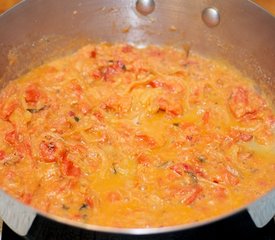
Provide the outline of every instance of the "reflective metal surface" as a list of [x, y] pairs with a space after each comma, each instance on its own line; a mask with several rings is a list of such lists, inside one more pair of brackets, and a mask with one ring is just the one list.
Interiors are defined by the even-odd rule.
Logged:
[[[229, 0], [225, 1], [207, 0], [185, 0], [155, 1], [155, 10], [146, 16], [137, 13], [136, 0], [80, 0], [68, 0], [64, 1], [48, 0], [27, 0], [0, 16], [0, 79], [2, 76], [1, 86], [32, 68], [48, 60], [70, 53], [88, 41], [130, 42], [138, 45], [155, 44], [172, 44], [179, 47], [186, 43], [190, 44], [192, 50], [210, 57], [224, 59], [238, 68], [249, 76], [255, 79], [255, 85], [269, 96], [275, 106], [275, 22], [274, 18], [249, 1], [245, 0]], [[183, 230], [197, 227], [217, 221], [235, 213], [240, 210], [210, 220], [197, 223], [179, 226], [162, 228], [130, 229], [113, 228], [90, 225], [79, 223], [37, 211], [20, 203], [15, 213], [10, 206], [16, 201], [0, 191], [0, 215], [5, 217], [6, 223], [16, 232], [24, 235], [30, 226], [34, 213], [45, 218], [83, 229], [104, 232], [135, 234], [149, 234]], [[220, 23], [215, 28], [209, 28], [202, 19], [201, 15], [204, 9], [210, 8], [219, 9]], [[28, 220], [25, 228], [21, 229], [21, 220], [25, 215]], [[266, 207], [274, 213], [273, 205], [266, 201]], [[12, 217], [8, 217], [10, 209]], [[171, 26], [176, 30], [171, 32]], [[20, 211], [25, 214], [15, 214]], [[253, 205], [247, 207], [253, 209]]]
[[205, 9], [204, 9], [202, 13], [202, 19], [207, 26], [209, 27], [213, 27], [218, 26], [218, 25], [220, 22], [220, 15], [218, 9], [210, 7]]
[[139, 13], [143, 15], [147, 15], [152, 13], [154, 11], [155, 7], [155, 1], [153, 0], [137, 0], [136, 4], [136, 8]]

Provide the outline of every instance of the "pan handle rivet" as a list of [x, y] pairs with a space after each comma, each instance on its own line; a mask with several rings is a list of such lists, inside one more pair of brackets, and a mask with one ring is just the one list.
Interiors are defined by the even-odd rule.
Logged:
[[145, 16], [150, 14], [154, 11], [155, 7], [155, 1], [153, 0], [137, 0], [136, 3], [136, 9], [140, 14], [145, 15]]
[[214, 27], [218, 25], [219, 25], [220, 21], [220, 16], [219, 12], [216, 8], [210, 7], [209, 8], [205, 8], [202, 13], [202, 19], [205, 24], [209, 27]]

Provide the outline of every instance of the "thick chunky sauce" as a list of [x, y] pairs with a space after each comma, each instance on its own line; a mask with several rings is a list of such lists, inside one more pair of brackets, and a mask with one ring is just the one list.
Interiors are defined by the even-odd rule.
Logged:
[[102, 44], [85, 46], [74, 54], [42, 66], [14, 81], [0, 92], [0, 187], [16, 198], [43, 211], [82, 222], [106, 226], [125, 227], [156, 227], [190, 223], [220, 215], [240, 207], [257, 198], [274, 187], [275, 158], [274, 137], [275, 119], [270, 104], [254, 89], [253, 82], [228, 65], [193, 54], [187, 56], [184, 50], [179, 50], [169, 47], [150, 46], [144, 49], [138, 49], [128, 45], [110, 44]]

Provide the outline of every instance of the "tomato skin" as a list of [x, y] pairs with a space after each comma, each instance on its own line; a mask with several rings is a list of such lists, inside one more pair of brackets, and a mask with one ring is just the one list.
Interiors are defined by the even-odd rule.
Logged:
[[25, 99], [27, 103], [37, 103], [39, 100], [41, 95], [39, 90], [37, 86], [35, 85], [31, 85], [29, 86], [28, 86], [25, 92]]

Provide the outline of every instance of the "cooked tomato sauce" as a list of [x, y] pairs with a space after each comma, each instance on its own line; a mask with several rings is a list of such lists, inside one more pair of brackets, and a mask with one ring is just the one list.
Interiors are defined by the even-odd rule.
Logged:
[[71, 55], [46, 64], [11, 82], [0, 93], [0, 187], [5, 191], [21, 201], [45, 212], [86, 223], [118, 227], [158, 227], [189, 223], [211, 218], [229, 212], [250, 202], [272, 189], [275, 185], [275, 147], [274, 143], [275, 117], [270, 104], [266, 97], [255, 90], [254, 83], [231, 66], [215, 60], [207, 59], [193, 53], [187, 55], [184, 50], [167, 47], [150, 46], [140, 49], [124, 44], [103, 44], [88, 45]]

